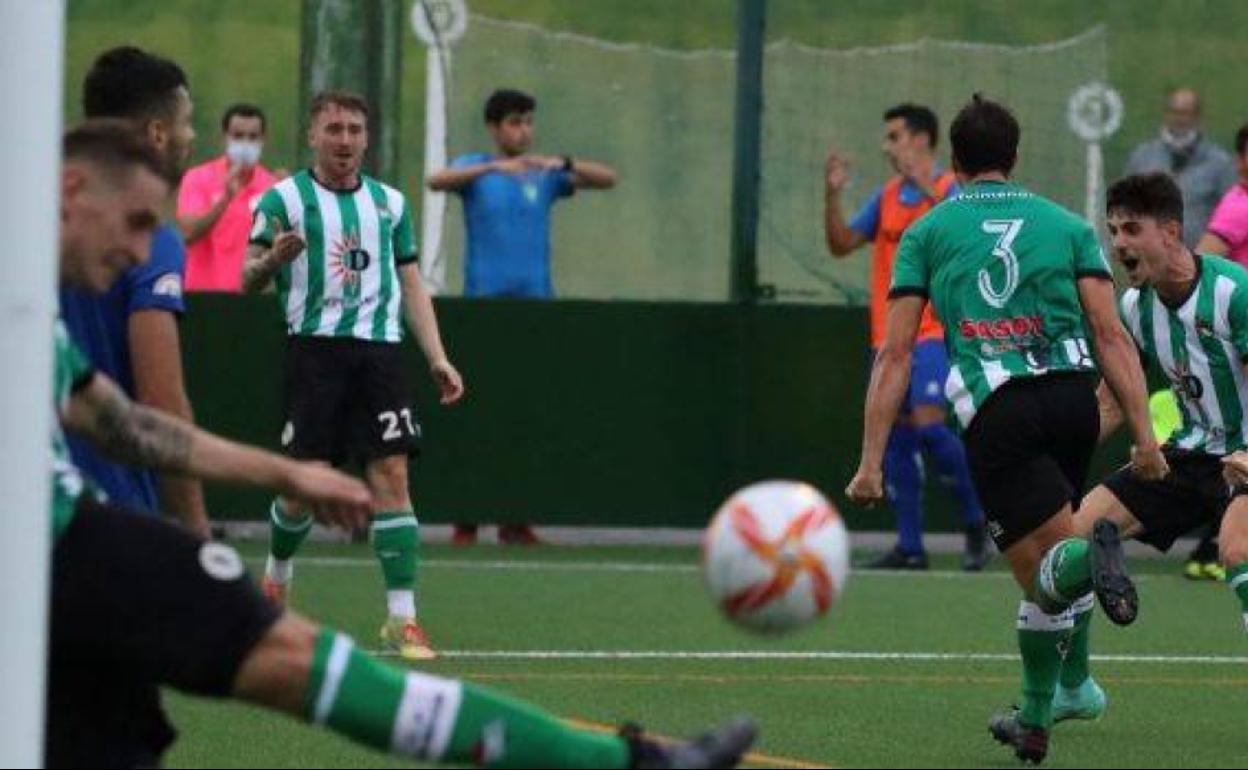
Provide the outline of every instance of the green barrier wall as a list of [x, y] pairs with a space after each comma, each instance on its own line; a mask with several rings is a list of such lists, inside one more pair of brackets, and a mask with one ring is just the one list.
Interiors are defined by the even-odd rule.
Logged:
[[[783, 477], [807, 480], [833, 496], [856, 529], [890, 529], [888, 511], [860, 511], [846, 506], [840, 493], [856, 465], [867, 357], [864, 311], [823, 306], [479, 301], [444, 299], [437, 302], [444, 337], [467, 382], [468, 397], [456, 408], [439, 407], [416, 345], [408, 343], [411, 379], [424, 431], [424, 455], [413, 463], [413, 492], [423, 520], [527, 520], [544, 523], [632, 526], [702, 526], [727, 493], [755, 479]], [[274, 299], [195, 295], [183, 327], [189, 388], [200, 424], [226, 435], [275, 448], [280, 429], [282, 329]], [[267, 507], [267, 495], [213, 486], [209, 491], [210, 509], [221, 518], [259, 518]], [[947, 530], [956, 522], [945, 494], [934, 486], [928, 491], [930, 528]]]

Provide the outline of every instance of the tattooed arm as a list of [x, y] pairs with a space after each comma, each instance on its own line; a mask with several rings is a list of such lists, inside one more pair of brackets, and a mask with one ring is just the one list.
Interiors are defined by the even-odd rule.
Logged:
[[136, 465], [213, 480], [246, 484], [273, 489], [291, 497], [311, 503], [318, 518], [328, 523], [349, 526], [365, 524], [371, 499], [363, 484], [326, 466], [292, 461], [279, 455], [224, 439], [180, 419], [131, 402], [120, 388], [108, 378], [97, 374], [88, 385], [74, 392], [62, 416], [63, 427], [88, 439], [101, 451], [118, 460]]
[[274, 216], [269, 225], [273, 234], [272, 244], [266, 247], [264, 243], [253, 242], [248, 245], [243, 266], [242, 279], [243, 292], [256, 293], [265, 290], [283, 266], [292, 262], [302, 254], [306, 245], [298, 233], [283, 229], [282, 221]]

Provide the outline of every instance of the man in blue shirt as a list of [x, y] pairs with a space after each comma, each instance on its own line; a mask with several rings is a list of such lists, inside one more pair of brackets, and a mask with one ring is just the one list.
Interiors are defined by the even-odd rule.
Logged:
[[[126, 271], [104, 296], [71, 289], [61, 290], [61, 313], [72, 338], [86, 352], [93, 365], [120, 384], [133, 400], [190, 421], [192, 413], [184, 385], [177, 319], [185, 311], [182, 288], [186, 253], [180, 236], [172, 225], [164, 225], [155, 233], [149, 262]], [[85, 116], [134, 120], [177, 177], [189, 156], [194, 133], [191, 123], [192, 108], [186, 76], [177, 64], [130, 46], [107, 51], [98, 57], [83, 82], [83, 107]], [[74, 461], [118, 506], [154, 514], [163, 509], [175, 514], [189, 530], [205, 538], [210, 531], [200, 482], [168, 473], [157, 476], [146, 470], [113, 462], [83, 442], [69, 439]]]
[[555, 202], [581, 188], [609, 190], [617, 182], [614, 170], [602, 164], [569, 156], [547, 156], [528, 154], [534, 138], [535, 98], [515, 90], [497, 90], [487, 100], [483, 117], [495, 145], [495, 153], [471, 153], [455, 158], [450, 167], [431, 176], [426, 182], [431, 189], [458, 193], [463, 201], [467, 240], [465, 295], [473, 297], [551, 298], [554, 294], [550, 271], [550, 211]]
[[[581, 188], [605, 190], [616, 185], [616, 171], [603, 164], [567, 156], [547, 156], [529, 154], [533, 142], [536, 101], [530, 94], [503, 88], [492, 93], [484, 107], [484, 120], [495, 146], [494, 153], [471, 153], [456, 158], [449, 167], [427, 178], [429, 189], [458, 193], [463, 201], [466, 230], [465, 296], [474, 297], [552, 298], [554, 294], [550, 266], [550, 213], [554, 203]], [[530, 544], [537, 541], [528, 525], [500, 526], [500, 540], [506, 543]], [[476, 525], [457, 525], [454, 542], [467, 545], [475, 540]]]

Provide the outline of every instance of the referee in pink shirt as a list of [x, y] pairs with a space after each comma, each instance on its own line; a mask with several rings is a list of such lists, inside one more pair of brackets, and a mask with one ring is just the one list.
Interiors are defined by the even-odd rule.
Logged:
[[177, 222], [187, 246], [185, 289], [189, 291], [240, 292], [242, 266], [250, 230], [252, 213], [261, 195], [278, 181], [278, 177], [259, 163], [266, 133], [266, 121], [263, 112], [252, 104], [235, 104], [225, 111], [221, 123], [225, 147], [224, 155], [188, 170], [182, 180], [177, 203]]
[[1248, 268], [1248, 123], [1238, 130], [1235, 139], [1235, 163], [1239, 180], [1223, 197], [1217, 206], [1196, 249], [1198, 253], [1222, 255]]

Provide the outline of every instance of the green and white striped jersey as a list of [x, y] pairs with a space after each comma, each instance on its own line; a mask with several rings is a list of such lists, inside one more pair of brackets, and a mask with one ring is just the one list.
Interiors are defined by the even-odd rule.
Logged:
[[270, 246], [276, 234], [274, 219], [285, 229], [298, 232], [307, 245], [303, 253], [291, 263], [282, 267], [275, 278], [277, 293], [286, 318], [289, 335], [335, 337], [398, 343], [403, 335], [401, 286], [397, 266], [415, 262], [417, 254], [411, 211], [402, 192], [362, 174], [360, 187], [351, 191], [334, 191], [320, 184], [309, 170], [303, 170], [266, 191], [256, 207], [250, 241]]
[[93, 369], [85, 357], [72, 342], [62, 321], [58, 317], [54, 329], [53, 427], [52, 442], [52, 483], [51, 510], [53, 533], [53, 542], [63, 534], [74, 517], [77, 501], [89, 489], [82, 475], [73, 463], [59, 418], [67, 407], [74, 388], [86, 382], [93, 375]]
[[1222, 258], [1207, 255], [1196, 257], [1199, 277], [1190, 296], [1178, 307], [1168, 306], [1150, 286], [1126, 291], [1119, 301], [1123, 320], [1146, 360], [1166, 375], [1179, 405], [1183, 424], [1167, 443], [1183, 449], [1222, 455], [1245, 448], [1248, 437], [1248, 381], [1243, 368], [1248, 356], [1248, 269]]
[[929, 298], [945, 328], [945, 339], [952, 363], [945, 390], [964, 430], [991, 394], [1011, 379], [1065, 371], [1093, 371], [1096, 367], [1089, 346], [1077, 285], [1079, 278], [1091, 276], [1111, 279], [1110, 268], [1092, 228], [1086, 222], [1052, 202], [1015, 184], [981, 181], [965, 187], [960, 194], [941, 203], [905, 231], [894, 266], [891, 296], [914, 294]]

